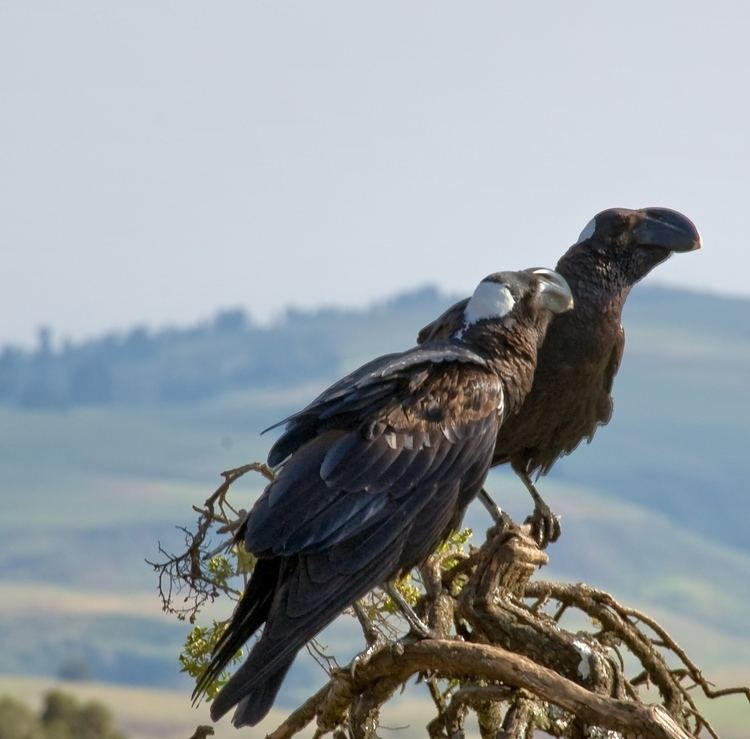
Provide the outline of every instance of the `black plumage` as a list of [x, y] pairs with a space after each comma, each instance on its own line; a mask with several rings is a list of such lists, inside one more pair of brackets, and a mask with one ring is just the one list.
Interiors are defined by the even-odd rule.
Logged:
[[236, 704], [235, 726], [254, 725], [266, 715], [298, 650], [345, 609], [372, 589], [417, 566], [459, 525], [465, 508], [481, 488], [490, 464], [499, 424], [531, 387], [537, 348], [553, 313], [571, 308], [570, 288], [552, 271], [496, 273], [482, 282], [464, 311], [464, 318], [449, 337], [373, 360], [327, 389], [307, 407], [285, 421], [285, 431], [271, 449], [268, 460], [279, 471], [251, 510], [241, 532], [246, 548], [258, 557], [256, 568], [204, 675], [199, 681], [193, 696], [199, 696], [249, 637], [265, 623], [264, 630], [245, 661], [213, 701], [210, 712], [215, 721]]
[[[632, 286], [675, 252], [686, 252], [701, 248], [700, 234], [690, 220], [678, 212], [663, 208], [648, 208], [640, 210], [612, 209], [601, 212], [587, 225], [578, 241], [559, 260], [555, 270], [566, 278], [573, 293], [576, 308], [553, 319], [539, 352], [537, 368], [532, 389], [516, 414], [505, 421], [499, 430], [492, 465], [509, 463], [531, 492], [536, 504], [533, 520], [541, 545], [559, 537], [559, 523], [536, 491], [532, 478], [548, 472], [558, 458], [573, 451], [583, 439], [591, 440], [598, 426], [609, 423], [613, 407], [611, 390], [624, 350], [624, 333], [621, 323], [622, 310]], [[429, 342], [451, 334], [459, 324], [466, 304], [464, 299], [419, 333], [418, 342]]]

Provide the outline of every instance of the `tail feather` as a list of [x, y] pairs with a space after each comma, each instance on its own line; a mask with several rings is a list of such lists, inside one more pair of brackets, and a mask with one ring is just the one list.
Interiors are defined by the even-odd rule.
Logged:
[[236, 726], [255, 725], [269, 712], [283, 680], [301, 647], [322, 628], [316, 623], [303, 625], [300, 633], [295, 633], [286, 618], [282, 615], [279, 622], [274, 620], [274, 615], [270, 613], [270, 618], [261, 637], [255, 644], [244, 662], [234, 673], [212, 701], [210, 711], [212, 720], [217, 721], [234, 706], [238, 706], [233, 722]]
[[[315, 607], [307, 614], [292, 618], [287, 616], [290, 581], [284, 583], [281, 597], [283, 602], [274, 601], [274, 612], [269, 614], [269, 620], [260, 639], [253, 647], [246, 660], [223, 687], [211, 704], [211, 718], [216, 721], [234, 706], [239, 705], [234, 720], [236, 726], [254, 725], [264, 718], [270, 709], [284, 677], [300, 649], [321, 630], [331, 623], [346, 607], [371, 589], [372, 574], [368, 572], [335, 577], [327, 584], [311, 581], [306, 570], [296, 570], [291, 576], [292, 580], [300, 579], [299, 585], [307, 591], [297, 596], [300, 600], [309, 602], [313, 591], [317, 590]], [[386, 570], [394, 564], [385, 559]], [[383, 573], [379, 580], [385, 579]]]
[[[387, 520], [376, 522], [373, 526], [350, 540], [351, 545], [346, 553], [346, 567], [342, 563], [342, 548], [337, 548], [299, 558], [278, 558], [258, 561], [274, 565], [274, 587], [258, 591], [251, 580], [241, 604], [249, 597], [257, 598], [260, 591], [265, 604], [254, 611], [249, 603], [247, 615], [238, 607], [226, 636], [212, 661], [213, 675], [225, 664], [224, 657], [230, 658], [258, 624], [265, 620], [265, 626], [261, 637], [254, 645], [245, 661], [235, 672], [211, 703], [211, 717], [215, 722], [233, 707], [238, 706], [235, 721], [236, 726], [255, 725], [268, 713], [280, 687], [282, 681], [299, 650], [320, 631], [331, 623], [345, 608], [368, 592], [374, 583], [383, 582], [396, 568], [402, 546], [392, 546], [402, 529], [393, 526]], [[378, 544], [373, 553], [367, 543], [374, 538]], [[253, 578], [262, 573], [257, 566]]]
[[270, 607], [278, 582], [280, 560], [276, 559], [258, 561], [244, 594], [234, 612], [231, 622], [215, 647], [211, 661], [197, 682], [192, 697], [194, 703], [198, 701], [210, 684], [218, 678], [242, 646], [260, 627], [267, 620]]
[[[253, 687], [238, 704], [232, 722], [237, 729], [243, 726], [253, 726], [260, 722], [269, 712], [275, 700], [284, 679], [293, 662], [296, 654], [293, 654], [273, 672], [269, 674]], [[213, 702], [211, 706], [211, 717], [215, 722], [236, 703], [233, 690], [232, 694], [222, 691]], [[245, 692], [244, 686], [242, 692]]]

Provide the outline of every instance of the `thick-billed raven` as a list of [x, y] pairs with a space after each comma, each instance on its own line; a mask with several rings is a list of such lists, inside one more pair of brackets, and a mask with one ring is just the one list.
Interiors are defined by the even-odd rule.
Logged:
[[247, 658], [212, 702], [211, 715], [215, 721], [236, 705], [235, 726], [254, 725], [266, 715], [298, 650], [348, 607], [376, 586], [387, 584], [423, 561], [460, 523], [467, 505], [480, 491], [489, 468], [499, 426], [508, 414], [513, 414], [531, 386], [538, 347], [552, 315], [572, 308], [571, 290], [557, 273], [542, 269], [492, 274], [479, 284], [450, 337], [375, 359], [328, 388], [306, 408], [285, 420], [285, 431], [269, 451], [268, 462], [278, 473], [254, 505], [240, 531], [247, 549], [259, 558], [248, 585], [193, 695], [196, 699], [221, 672], [244, 642], [265, 623], [264, 631]]
[[[559, 522], [536, 490], [532, 477], [547, 473], [559, 457], [573, 451], [583, 439], [591, 440], [598, 426], [609, 423], [613, 408], [611, 390], [624, 350], [624, 333], [621, 323], [623, 306], [632, 286], [675, 252], [688, 252], [701, 248], [701, 238], [694, 224], [684, 215], [666, 208], [646, 208], [641, 210], [611, 209], [599, 213], [587, 224], [576, 243], [559, 260], [556, 269], [570, 285], [575, 301], [575, 309], [553, 319], [538, 355], [538, 362], [532, 389], [518, 412], [506, 420], [499, 429], [492, 465], [510, 463], [533, 497], [535, 508], [532, 522], [541, 547], [560, 536]], [[460, 324], [468, 300], [462, 300], [419, 333], [418, 342], [429, 342], [452, 335]], [[496, 516], [498, 510], [483, 490], [481, 499]]]

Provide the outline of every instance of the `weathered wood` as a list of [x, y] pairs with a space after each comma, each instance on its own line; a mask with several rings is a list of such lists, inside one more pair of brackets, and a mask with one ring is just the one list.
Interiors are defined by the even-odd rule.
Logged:
[[[690, 735], [660, 706], [616, 699], [594, 693], [521, 655], [515, 654], [496, 646], [467, 643], [451, 640], [424, 640], [413, 644], [403, 645], [402, 650], [385, 649], [375, 654], [370, 662], [359, 669], [353, 678], [347, 671], [337, 674], [328, 685], [285, 721], [268, 739], [288, 739], [312, 720], [314, 716], [339, 716], [355, 698], [375, 688], [380, 694], [383, 678], [395, 689], [412, 675], [428, 671], [445, 678], [467, 678], [497, 682], [525, 690], [576, 715], [589, 724], [645, 739], [690, 739]], [[377, 695], [381, 703], [389, 696]]]

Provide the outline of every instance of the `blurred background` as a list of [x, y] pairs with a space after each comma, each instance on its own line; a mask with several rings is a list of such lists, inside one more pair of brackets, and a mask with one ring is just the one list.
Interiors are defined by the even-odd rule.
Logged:
[[[218, 471], [263, 458], [271, 440], [258, 432], [308, 401], [330, 381], [379, 353], [409, 347], [418, 329], [493, 270], [553, 265], [594, 214], [605, 207], [669, 206], [685, 212], [699, 225], [705, 249], [665, 263], [631, 294], [625, 316], [628, 349], [615, 386], [615, 420], [589, 445], [559, 463], [539, 487], [564, 524], [546, 576], [588, 581], [657, 616], [718, 685], [750, 681], [749, 479], [750, 273], [745, 234], [750, 163], [750, 57], [745, 40], [750, 10], [741, 2], [522, 3], [379, 2], [55, 2], [0, 1], [0, 537], [0, 691], [36, 706], [47, 687], [62, 684], [79, 698], [105, 701], [126, 736], [146, 739], [187, 737], [207, 713], [189, 708], [190, 683], [176, 661], [188, 627], [162, 614], [146, 558], [181, 541], [177, 530], [216, 486]], [[325, 679], [313, 660], [302, 656], [266, 729]], [[415, 687], [393, 708], [391, 736], [423, 736], [424, 693]], [[749, 707], [737, 697], [706, 708], [724, 737], [744, 736]], [[527, 514], [527, 494], [507, 473], [491, 473], [490, 490], [517, 517]], [[353, 625], [342, 621], [325, 635], [332, 652], [350, 653], [360, 645]], [[490, 521], [476, 505], [466, 521], [480, 537]], [[249, 507], [261, 483], [247, 478], [243, 489]]]

